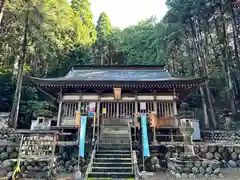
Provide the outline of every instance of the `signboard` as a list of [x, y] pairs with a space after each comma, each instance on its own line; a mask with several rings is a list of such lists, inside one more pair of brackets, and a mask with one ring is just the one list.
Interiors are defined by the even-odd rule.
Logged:
[[140, 102], [140, 110], [146, 110], [146, 102]]
[[89, 102], [88, 113], [88, 114], [90, 117], [94, 117], [95, 108], [96, 106], [96, 102]]
[[197, 120], [192, 120], [191, 123], [192, 128], [194, 128], [194, 131], [192, 135], [192, 139], [195, 140], [201, 140], [201, 136], [200, 132], [199, 121]]
[[106, 108], [102, 108], [102, 114], [106, 114], [107, 111]]
[[78, 126], [80, 125], [80, 111], [76, 111], [75, 125]]

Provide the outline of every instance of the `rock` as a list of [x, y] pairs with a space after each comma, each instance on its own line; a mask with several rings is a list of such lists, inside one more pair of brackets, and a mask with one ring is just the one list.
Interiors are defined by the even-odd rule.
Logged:
[[183, 176], [181, 177], [185, 179], [188, 178], [188, 175], [185, 173], [184, 173], [180, 176]]
[[195, 167], [199, 168], [200, 166], [201, 168], [201, 161], [196, 161], [195, 163]]
[[157, 157], [152, 157], [151, 160], [151, 165], [155, 165], [159, 164], [159, 161]]
[[10, 160], [5, 160], [4, 162], [3, 160], [2, 166], [5, 168], [13, 166], [14, 162], [13, 162]]
[[165, 158], [168, 159], [171, 157], [171, 152], [167, 152], [165, 155]]
[[240, 160], [237, 160], [236, 163], [237, 166], [240, 167]]
[[199, 157], [204, 158], [205, 154], [206, 153], [200, 152], [198, 154]]
[[205, 168], [201, 167], [199, 167], [199, 170], [200, 174], [204, 175], [205, 173]]
[[221, 173], [220, 173], [217, 175], [221, 178], [225, 178], [223, 174]]
[[232, 146], [228, 146], [227, 149], [229, 153], [232, 153], [234, 151], [234, 147]]
[[74, 169], [72, 165], [69, 165], [67, 169], [69, 173], [70, 172], [73, 172], [73, 168]]
[[21, 167], [20, 165], [21, 172], [24, 172], [26, 169], [24, 165], [22, 165]]
[[16, 159], [18, 157], [18, 153], [16, 152], [12, 152], [11, 154], [10, 152], [9, 158], [12, 159]]
[[213, 174], [218, 175], [220, 172], [220, 168], [216, 168], [213, 172]]
[[198, 154], [200, 151], [200, 147], [198, 146], [194, 146], [194, 150], [195, 154]]
[[183, 169], [182, 167], [183, 172], [188, 174], [189, 173], [193, 172], [192, 171], [192, 169], [188, 167], [184, 167]]
[[212, 168], [211, 167], [207, 167], [206, 169], [206, 173], [210, 175], [211, 173], [212, 175]]
[[47, 172], [49, 170], [49, 166], [45, 166], [44, 168], [43, 166], [42, 172]]
[[234, 149], [234, 151], [238, 154], [240, 154], [240, 146], [235, 146]]
[[82, 172], [85, 173], [87, 171], [88, 165], [84, 165], [82, 168]]
[[208, 160], [204, 160], [202, 163], [202, 167], [205, 168], [207, 168], [209, 164], [209, 161]]
[[178, 157], [178, 153], [172, 153], [172, 158], [174, 158]]
[[5, 160], [9, 158], [7, 157], [9, 157], [7, 152], [2, 152], [0, 155], [0, 160], [4, 161]]
[[224, 160], [222, 160], [220, 164], [220, 167], [223, 168], [227, 168], [228, 167], [228, 163]]
[[220, 167], [220, 162], [216, 160], [213, 160], [209, 165], [212, 169], [216, 169]]
[[213, 153], [217, 150], [216, 146], [209, 146], [208, 151], [212, 153]]
[[198, 174], [197, 173], [196, 178], [200, 179], [203, 178], [203, 174]]
[[238, 156], [236, 152], [232, 152], [231, 155], [231, 159], [235, 161], [237, 160]]
[[10, 179], [11, 175], [12, 177], [13, 171], [7, 173], [7, 177], [9, 177]]
[[214, 179], [218, 176], [217, 175], [213, 174], [209, 175]]
[[221, 156], [219, 152], [215, 152], [214, 155], [214, 159], [219, 160], [221, 160]]
[[224, 146], [218, 146], [218, 151], [219, 153], [223, 153], [225, 148]]
[[223, 153], [223, 159], [227, 161], [230, 160], [231, 157], [229, 152], [228, 151], [227, 147]]
[[6, 149], [7, 154], [8, 153], [12, 153], [13, 152], [13, 148], [12, 148], [8, 146]]
[[192, 169], [192, 173], [196, 175], [197, 174], [199, 173], [199, 169], [197, 167], [193, 167]]
[[180, 173], [176, 173], [175, 175], [177, 179], [181, 179], [182, 177]]
[[201, 152], [206, 153], [208, 152], [208, 146], [201, 146], [200, 148]]
[[214, 156], [213, 155], [212, 153], [208, 152], [205, 154], [205, 158], [208, 160], [212, 160]]
[[35, 169], [31, 166], [27, 166], [27, 168], [26, 169], [31, 172]]
[[204, 176], [205, 178], [209, 178], [211, 176], [209, 174], [205, 174]]
[[191, 162], [189, 163], [187, 163], [186, 166], [188, 168], [193, 168], [194, 166]]
[[235, 162], [236, 161], [231, 160], [229, 161], [228, 162], [229, 166], [232, 168], [236, 168], [237, 166]]
[[4, 147], [0, 147], [0, 153], [4, 152], [5, 150], [5, 148]]
[[34, 166], [34, 170], [35, 172], [39, 172], [43, 169], [39, 166]]
[[195, 179], [196, 177], [196, 175], [194, 174], [190, 174], [187, 176], [191, 179]]

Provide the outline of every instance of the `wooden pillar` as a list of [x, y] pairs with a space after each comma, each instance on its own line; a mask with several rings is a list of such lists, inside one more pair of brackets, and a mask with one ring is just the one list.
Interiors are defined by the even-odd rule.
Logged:
[[[93, 124], [93, 130], [92, 143], [94, 143], [95, 139], [95, 134], [96, 120], [96, 113], [94, 110]], [[96, 106], [95, 104], [95, 108], [96, 110]]]
[[57, 126], [60, 126], [61, 117], [62, 107], [62, 99], [59, 103], [58, 115], [57, 120]]
[[[156, 135], [156, 127], [154, 122], [153, 133], [153, 144], [157, 144]], [[156, 97], [155, 95], [154, 105], [153, 103], [154, 109], [154, 111], [155, 115], [153, 116], [158, 116], [157, 115], [157, 104]], [[154, 117], [156, 118], [158, 117]]]
[[135, 100], [135, 110], [134, 123], [134, 129], [135, 139], [133, 140], [137, 141], [137, 133], [138, 119], [137, 120], [138, 116], [137, 117], [138, 109], [138, 102], [136, 97]]
[[98, 101], [97, 104], [97, 140], [99, 140], [100, 132], [100, 101]]
[[61, 88], [59, 95], [59, 99], [60, 99], [58, 113], [57, 122], [57, 126], [60, 126], [61, 121], [62, 109], [62, 102], [63, 104], [62, 99], [62, 90]]
[[118, 119], [119, 117], [119, 103], [117, 101], [117, 105], [116, 110], [117, 110], [116, 115]]

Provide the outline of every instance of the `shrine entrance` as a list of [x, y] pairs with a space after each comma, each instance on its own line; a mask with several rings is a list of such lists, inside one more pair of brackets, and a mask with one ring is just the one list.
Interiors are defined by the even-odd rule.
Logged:
[[101, 102], [100, 107], [102, 114], [103, 123], [106, 125], [108, 125], [127, 124], [128, 122], [133, 120], [135, 111], [135, 102]]

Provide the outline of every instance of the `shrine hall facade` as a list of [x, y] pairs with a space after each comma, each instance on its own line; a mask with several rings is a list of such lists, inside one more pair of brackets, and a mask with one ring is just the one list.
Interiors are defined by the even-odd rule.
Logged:
[[99, 123], [99, 119], [105, 119], [110, 122], [114, 120], [129, 119], [136, 125], [136, 120], [139, 112], [141, 112], [143, 108], [146, 114], [153, 112], [160, 118], [165, 118], [172, 117], [177, 114], [177, 102], [185, 96], [192, 89], [197, 87], [206, 80], [203, 78], [198, 78], [194, 77], [182, 78], [174, 77], [162, 66], [145, 66], [137, 65], [135, 66], [75, 66], [65, 77], [51, 78], [44, 78], [30, 77], [31, 84], [34, 85], [51, 96], [54, 96], [59, 101], [59, 107], [57, 121], [57, 126], [75, 126], [76, 111], [80, 111], [83, 114], [87, 114], [91, 111], [96, 112], [96, 117]]

